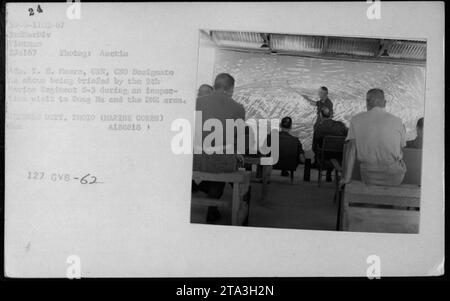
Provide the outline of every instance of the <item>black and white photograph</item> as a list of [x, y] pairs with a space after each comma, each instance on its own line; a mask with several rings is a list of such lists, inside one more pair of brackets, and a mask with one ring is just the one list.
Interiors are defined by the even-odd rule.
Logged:
[[[401, 233], [419, 233], [422, 142], [423, 138], [426, 76], [426, 41], [332, 36], [319, 36], [253, 32], [200, 30], [199, 73], [203, 82], [198, 82], [197, 111], [202, 113], [204, 125], [207, 118], [227, 119], [247, 121], [246, 127], [236, 128], [236, 139], [230, 143], [239, 144], [239, 133], [246, 144], [241, 153], [237, 147], [234, 156], [225, 152], [211, 156], [204, 152], [194, 155], [191, 222], [198, 223], [319, 230]], [[269, 164], [260, 163], [267, 154], [257, 150], [267, 139], [258, 127], [260, 120], [280, 120], [264, 132], [269, 136], [272, 130], [278, 132], [278, 160]], [[203, 131], [204, 140], [215, 133], [215, 128], [209, 131]], [[230, 145], [229, 140], [223, 139], [224, 145]]]
[[[2, 3], [3, 56], [4, 116], [4, 200], [1, 204], [3, 253], [1, 278], [11, 282], [32, 279], [56, 280], [145, 279], [168, 297], [194, 296], [198, 299], [242, 295], [287, 296], [290, 284], [297, 290], [297, 280], [353, 278], [368, 280], [417, 277], [439, 279], [445, 276], [445, 126], [445, 3], [370, 1], [352, 2], [44, 2]], [[163, 289], [166, 280], [172, 288]]]

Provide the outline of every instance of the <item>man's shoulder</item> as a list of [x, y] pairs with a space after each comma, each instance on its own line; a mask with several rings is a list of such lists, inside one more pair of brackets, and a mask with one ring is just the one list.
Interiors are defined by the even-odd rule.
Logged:
[[388, 121], [384, 123], [390, 127], [394, 127], [396, 126], [402, 128], [403, 128], [403, 122], [401, 118], [391, 113], [385, 111], [384, 113], [385, 115], [385, 121]]
[[320, 130], [328, 128], [333, 126], [334, 124], [334, 120], [330, 119], [326, 119], [322, 120], [319, 124], [318, 122], [317, 129], [319, 129]]
[[213, 102], [217, 101], [217, 97], [215, 95], [211, 94], [209, 95], [208, 95], [197, 97], [196, 101], [197, 107], [200, 106], [206, 106], [208, 104], [215, 103]]
[[354, 115], [351, 119], [351, 123], [357, 122], [362, 119], [363, 119], [367, 116], [368, 112], [366, 110], [365, 112], [361, 112]]
[[288, 141], [292, 143], [297, 143], [301, 141], [298, 138], [287, 132], [280, 132], [279, 134], [279, 138], [284, 139], [282, 140]]
[[230, 105], [237, 113], [241, 114], [245, 114], [245, 110], [244, 106], [233, 99], [231, 98], [229, 98], [228, 105]]
[[239, 103], [235, 100], [233, 98], [229, 98], [229, 100], [233, 105], [234, 106], [238, 108], [242, 108], [243, 110], [244, 106], [243, 105]]
[[204, 97], [198, 97], [196, 100], [196, 105], [195, 103], [196, 110], [202, 110], [205, 106], [205, 104]]
[[333, 125], [336, 126], [345, 127], [346, 129], [346, 126], [344, 122], [337, 120], [333, 120]]
[[197, 97], [196, 102], [198, 104], [204, 104], [206, 99], [208, 96], [199, 96], [201, 97]]
[[401, 118], [391, 113], [386, 111], [387, 112], [385, 112], [388, 117], [389, 118], [393, 120], [393, 121], [397, 121], [401, 122], [402, 121]]

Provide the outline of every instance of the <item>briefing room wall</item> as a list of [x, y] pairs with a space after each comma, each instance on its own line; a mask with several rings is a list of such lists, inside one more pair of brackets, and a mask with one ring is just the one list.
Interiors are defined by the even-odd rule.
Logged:
[[318, 86], [327, 86], [329, 90], [329, 97], [333, 101], [335, 110], [335, 119], [342, 121], [348, 125], [351, 118], [354, 114], [365, 110], [365, 94], [368, 89], [376, 87], [382, 88], [385, 92], [387, 100], [386, 110], [398, 116], [404, 121], [407, 132], [407, 138], [415, 137], [415, 126], [417, 119], [423, 116], [424, 112], [425, 78], [425, 68], [420, 66], [359, 61], [329, 60], [313, 58], [233, 51], [220, 49], [215, 54], [214, 75], [223, 72], [229, 72], [236, 80], [234, 96], [235, 100], [243, 104], [246, 109], [247, 118], [281, 118], [285, 116], [291, 116], [294, 122], [293, 129], [294, 134], [300, 138], [307, 150], [311, 147], [312, 127], [315, 117], [315, 108], [308, 103], [300, 94], [305, 94], [316, 99]]

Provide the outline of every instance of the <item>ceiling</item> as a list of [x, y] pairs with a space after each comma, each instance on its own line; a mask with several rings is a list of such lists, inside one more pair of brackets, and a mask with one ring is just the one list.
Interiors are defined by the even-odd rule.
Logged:
[[327, 36], [300, 35], [247, 32], [217, 31], [202, 31], [213, 44], [222, 49], [229, 49], [241, 51], [247, 51], [267, 53], [275, 55], [290, 55], [334, 59], [371, 60], [410, 64], [424, 65], [426, 62], [426, 42], [418, 40], [403, 40], [341, 37]]

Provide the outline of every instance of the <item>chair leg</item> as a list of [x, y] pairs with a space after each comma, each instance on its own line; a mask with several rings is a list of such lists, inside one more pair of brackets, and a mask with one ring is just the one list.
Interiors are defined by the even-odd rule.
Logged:
[[320, 188], [321, 184], [321, 174], [322, 170], [320, 164], [318, 166], [318, 185]]
[[291, 169], [290, 174], [291, 184], [293, 184], [294, 178], [294, 171], [292, 170]]
[[336, 231], [342, 231], [342, 227], [343, 228], [341, 224], [343, 223], [342, 218], [343, 220], [343, 210], [342, 206], [343, 206], [344, 190], [345, 188], [341, 189], [339, 189], [338, 194], [338, 205], [337, 216], [336, 227]]
[[328, 169], [326, 169], [326, 181], [328, 182], [332, 182], [332, 171]]
[[337, 214], [336, 227], [336, 231], [338, 231], [340, 230], [341, 216], [341, 192], [339, 191], [337, 192], [338, 206]]
[[334, 201], [335, 204], [337, 201], [338, 196], [339, 192], [339, 174], [337, 170], [335, 168], [335, 196], [333, 201]]
[[306, 159], [305, 162], [304, 170], [303, 181], [305, 182], [309, 182], [310, 180], [311, 161], [311, 159]]

